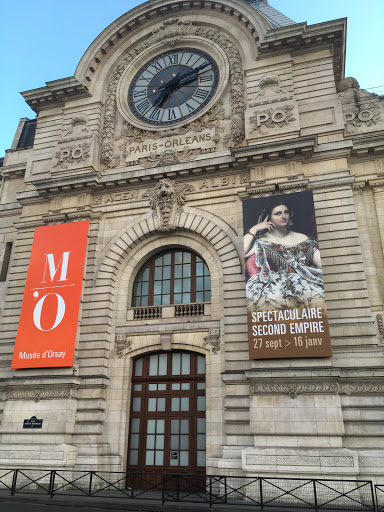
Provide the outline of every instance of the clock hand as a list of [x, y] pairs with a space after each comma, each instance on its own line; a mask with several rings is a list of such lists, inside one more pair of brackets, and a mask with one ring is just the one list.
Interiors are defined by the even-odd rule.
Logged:
[[211, 64], [207, 62], [206, 62], [195, 68], [185, 73], [180, 77], [180, 81], [185, 78], [189, 77], [191, 75], [196, 75], [202, 70]]

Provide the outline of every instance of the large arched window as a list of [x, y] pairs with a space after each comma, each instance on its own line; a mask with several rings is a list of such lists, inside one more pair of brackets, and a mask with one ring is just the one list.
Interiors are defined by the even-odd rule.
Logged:
[[153, 255], [141, 268], [134, 283], [133, 300], [133, 306], [138, 307], [179, 304], [210, 302], [211, 298], [211, 287], [209, 270], [204, 261], [196, 254], [190, 251], [177, 249], [172, 249]]

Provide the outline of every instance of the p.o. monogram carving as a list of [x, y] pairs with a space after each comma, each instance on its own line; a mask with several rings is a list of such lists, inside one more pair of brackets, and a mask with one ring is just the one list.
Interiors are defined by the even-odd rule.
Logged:
[[159, 181], [154, 190], [152, 189], [149, 190], [141, 197], [149, 199], [153, 214], [158, 223], [158, 231], [167, 232], [175, 229], [177, 218], [182, 211], [182, 208], [186, 200], [186, 194], [194, 190], [194, 186], [187, 184], [177, 184], [166, 178]]
[[69, 165], [73, 163], [79, 163], [80, 161], [88, 159], [90, 152], [91, 143], [85, 142], [84, 143], [61, 147], [59, 151], [55, 153], [55, 161], [53, 165], [55, 167], [68, 168]]
[[257, 112], [249, 118], [253, 126], [254, 130], [258, 130], [263, 126], [269, 128], [281, 128], [291, 122], [296, 120], [293, 113], [294, 105], [286, 105], [276, 108], [270, 108]]
[[360, 88], [358, 81], [352, 77], [347, 77], [339, 82], [337, 86], [337, 90], [341, 99], [346, 126], [352, 126], [356, 128], [364, 126], [369, 127], [376, 124], [381, 118], [382, 107], [379, 99], [377, 95]]

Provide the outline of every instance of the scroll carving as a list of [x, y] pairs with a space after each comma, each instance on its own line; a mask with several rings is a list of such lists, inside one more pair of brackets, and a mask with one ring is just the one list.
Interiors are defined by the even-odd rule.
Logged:
[[203, 346], [206, 347], [210, 347], [213, 354], [217, 354], [220, 350], [220, 329], [209, 329], [209, 334], [203, 338]]
[[121, 359], [127, 352], [131, 351], [132, 347], [132, 340], [127, 338], [126, 334], [116, 334], [115, 340], [116, 354], [119, 359]]

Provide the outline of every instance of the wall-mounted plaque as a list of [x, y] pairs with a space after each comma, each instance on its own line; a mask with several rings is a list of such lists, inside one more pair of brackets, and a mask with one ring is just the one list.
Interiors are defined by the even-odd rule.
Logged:
[[25, 419], [23, 423], [23, 428], [30, 429], [42, 429], [43, 419], [37, 419], [36, 416], [33, 416], [29, 419]]

